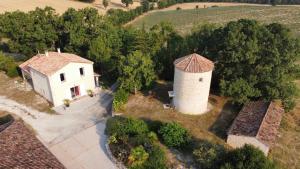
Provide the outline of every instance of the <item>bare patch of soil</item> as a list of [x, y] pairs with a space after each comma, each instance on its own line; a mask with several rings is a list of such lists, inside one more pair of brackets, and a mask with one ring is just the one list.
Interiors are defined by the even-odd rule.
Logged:
[[0, 95], [4, 96], [17, 102], [33, 108], [42, 112], [44, 112], [53, 113], [53, 112], [50, 108], [51, 105], [42, 97], [34, 92], [33, 90], [29, 90], [25, 88], [25, 85], [20, 77], [15, 78], [11, 78], [7, 76], [2, 72], [0, 72]]

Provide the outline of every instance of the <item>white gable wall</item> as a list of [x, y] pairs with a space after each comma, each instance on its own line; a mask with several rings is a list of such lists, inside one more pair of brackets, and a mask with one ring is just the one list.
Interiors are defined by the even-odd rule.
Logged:
[[48, 77], [41, 73], [33, 69], [30, 69], [30, 75], [32, 79], [33, 85], [34, 90], [49, 101], [53, 103], [52, 96], [50, 88], [50, 85], [48, 79]]
[[[80, 86], [80, 96], [83, 96], [87, 94], [86, 90], [90, 89], [93, 90], [95, 89], [94, 74], [93, 68], [93, 64], [81, 63], [70, 63], [49, 77], [49, 80], [52, 92], [53, 102], [54, 106], [58, 106], [63, 104], [63, 99], [68, 99], [72, 100], [70, 88], [77, 86]], [[64, 73], [65, 77], [65, 81], [61, 83], [60, 76], [61, 73]], [[79, 70], [82, 66], [84, 69], [84, 76], [81, 76]]]
[[261, 150], [267, 156], [269, 151], [269, 147], [264, 144], [258, 140], [254, 137], [241, 136], [235, 135], [228, 135], [227, 142], [229, 145], [235, 148], [243, 147], [245, 144], [249, 144], [254, 146]]

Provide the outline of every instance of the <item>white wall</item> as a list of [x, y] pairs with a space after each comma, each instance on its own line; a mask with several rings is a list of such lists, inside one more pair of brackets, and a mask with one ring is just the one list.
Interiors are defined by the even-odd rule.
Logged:
[[[70, 63], [49, 77], [50, 84], [52, 91], [53, 102], [54, 106], [58, 106], [63, 104], [63, 99], [68, 99], [72, 100], [70, 88], [77, 86], [80, 86], [80, 96], [87, 95], [86, 90], [90, 89], [93, 90], [95, 89], [94, 74], [93, 68], [93, 64], [79, 63]], [[65, 74], [65, 81], [61, 83], [60, 76], [61, 72]], [[79, 70], [82, 66], [84, 69], [84, 76], [81, 76]]]
[[228, 144], [234, 148], [237, 148], [242, 147], [246, 144], [250, 144], [256, 147], [262, 151], [267, 156], [269, 151], [269, 147], [265, 145], [259, 141], [254, 137], [241, 136], [233, 135], [228, 135], [227, 142]]
[[[185, 72], [176, 68], [175, 69], [174, 83], [173, 90], [175, 95], [173, 99], [173, 103], [175, 107], [175, 109], [179, 111], [180, 112], [187, 114], [202, 114], [206, 112], [207, 110], [208, 100], [210, 88], [211, 81], [212, 71], [200, 73], [193, 73]], [[202, 78], [202, 81], [199, 81], [200, 78]]]
[[52, 97], [52, 95], [48, 79], [48, 77], [33, 69], [30, 69], [30, 77], [31, 75], [34, 90], [48, 100], [48, 101], [53, 102]]

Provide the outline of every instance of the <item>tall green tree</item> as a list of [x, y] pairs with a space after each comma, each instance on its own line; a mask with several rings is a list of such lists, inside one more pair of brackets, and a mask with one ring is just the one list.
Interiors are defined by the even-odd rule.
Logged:
[[0, 16], [0, 33], [1, 37], [8, 40], [4, 43], [7, 47], [9, 52], [20, 53], [24, 54], [28, 57], [30, 57], [38, 52], [38, 51], [43, 52], [48, 49], [55, 49], [55, 43], [58, 39], [57, 32], [56, 34], [58, 17], [55, 13], [54, 9], [50, 7], [47, 7], [43, 9], [37, 8], [33, 11], [26, 13], [18, 11], [4, 14]]
[[119, 84], [120, 82], [120, 87], [128, 91], [136, 93], [138, 89], [139, 90], [143, 88], [147, 88], [151, 86], [154, 81], [156, 77], [154, 69], [153, 63], [149, 55], [145, 55], [140, 51], [136, 51], [126, 56], [128, 57], [121, 57], [119, 69], [120, 73], [118, 80]]
[[90, 47], [88, 51], [88, 58], [94, 61], [95, 63], [96, 68], [101, 71], [101, 72], [104, 76], [108, 75], [110, 78], [108, 79], [115, 79], [118, 74], [117, 73], [117, 69], [119, 57], [121, 55], [120, 50], [122, 44], [121, 40], [119, 36], [119, 32], [115, 27], [111, 26], [104, 29], [107, 31], [103, 30], [99, 36], [95, 39], [91, 41], [91, 43]]
[[225, 27], [213, 30], [210, 37], [210, 42], [201, 46], [199, 53], [203, 53], [211, 59], [216, 62], [214, 74], [215, 82], [219, 83], [219, 90], [223, 95], [232, 97], [235, 102], [240, 103], [244, 103], [250, 100], [263, 99], [268, 100], [281, 99], [287, 111], [293, 107], [296, 90], [294, 73], [298, 68], [295, 62], [299, 54], [300, 48], [299, 41], [292, 36], [290, 30], [282, 25], [278, 24], [263, 25], [253, 20], [241, 20], [228, 23]]
[[109, 0], [103, 0], [102, 3], [106, 10], [106, 8], [107, 8], [109, 4]]
[[92, 41], [96, 39], [99, 36], [102, 29], [101, 28], [105, 27], [105, 22], [103, 17], [99, 15], [97, 9], [91, 8], [86, 8], [78, 10], [78, 11], [72, 8], [70, 8], [60, 17], [59, 36], [58, 46], [62, 47], [64, 51], [78, 54], [81, 56], [87, 56], [88, 51]]
[[130, 4], [133, 4], [133, 0], [121, 0], [122, 3], [126, 5], [126, 7], [129, 7]]

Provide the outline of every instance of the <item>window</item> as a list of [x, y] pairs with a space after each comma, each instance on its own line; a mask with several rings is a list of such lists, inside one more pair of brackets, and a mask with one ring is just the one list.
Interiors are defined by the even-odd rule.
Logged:
[[65, 80], [65, 76], [63, 72], [62, 74], [61, 72], [60, 77], [61, 82], [64, 82]]
[[84, 68], [82, 67], [78, 70], [80, 71], [80, 75], [83, 76], [84, 76]]
[[203, 78], [199, 78], [199, 81], [202, 82], [203, 80]]

